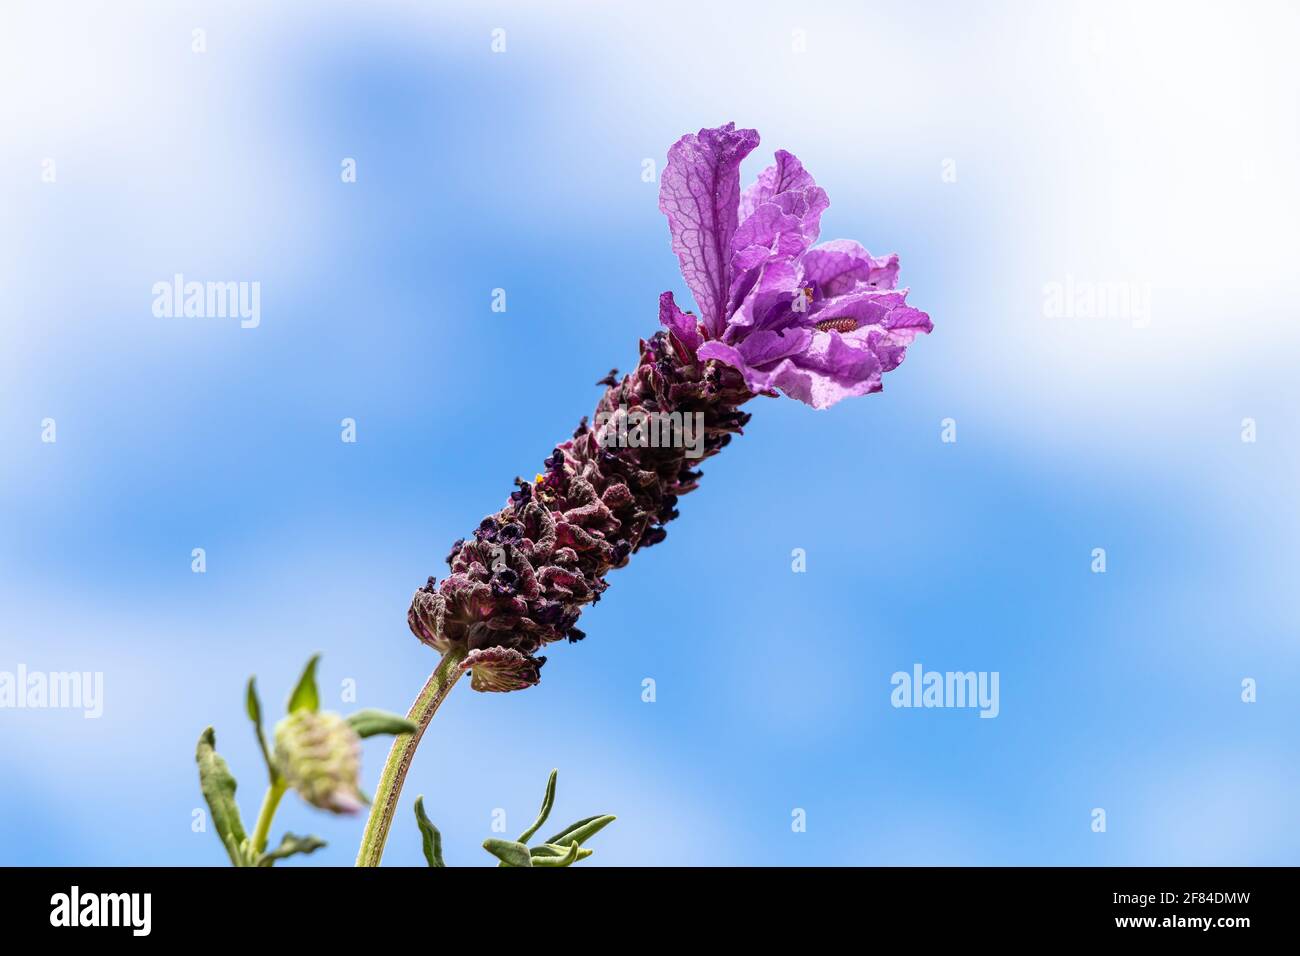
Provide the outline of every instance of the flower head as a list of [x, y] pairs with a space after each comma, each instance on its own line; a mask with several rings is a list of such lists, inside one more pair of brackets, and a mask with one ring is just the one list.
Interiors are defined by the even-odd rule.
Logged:
[[720, 361], [737, 369], [753, 392], [771, 394], [779, 391], [821, 409], [847, 397], [879, 391], [883, 374], [898, 366], [916, 335], [932, 329], [928, 315], [906, 304], [907, 291], [897, 289], [898, 256], [874, 257], [856, 241], [838, 240], [817, 245], [821, 216], [830, 201], [796, 157], [782, 149], [750, 188], [740, 191], [739, 164], [760, 141], [755, 130], [737, 130], [732, 124], [684, 136], [671, 148], [661, 182], [660, 207], [668, 218], [673, 248], [701, 314], [699, 323], [678, 308], [670, 292], [661, 297], [660, 319], [699, 359]]
[[[570, 439], [557, 444], [532, 482], [516, 478], [516, 489], [500, 510], [484, 519], [470, 537], [456, 541], [447, 557], [450, 572], [440, 583], [432, 577], [412, 598], [407, 621], [415, 636], [440, 653], [456, 651], [475, 691], [508, 692], [537, 685], [546, 657], [536, 653], [554, 642], [584, 638], [576, 624], [584, 607], [601, 599], [610, 571], [624, 566], [634, 553], [662, 542], [682, 496], [698, 487], [700, 461], [720, 452], [751, 418], [741, 407], [760, 394], [786, 393], [820, 409], [845, 397], [879, 390], [881, 375], [898, 365], [916, 333], [930, 330], [929, 317], [905, 304], [906, 291], [896, 290], [897, 257], [874, 258], [857, 243], [840, 241], [814, 246], [828, 198], [795, 157], [783, 151], [752, 187], [740, 191], [739, 164], [758, 143], [757, 133], [729, 125], [685, 136], [670, 149], [659, 198], [685, 278], [700, 308], [700, 317], [681, 311], [670, 292], [660, 296], [659, 319], [664, 328], [641, 344], [636, 370], [620, 378], [614, 370], [596, 384], [606, 387], [591, 424], [584, 417]], [[700, 445], [689, 453], [677, 442], [626, 442], [612, 432], [632, 417], [651, 413], [699, 422]]]
[[362, 807], [362, 800], [359, 788], [360, 736], [346, 720], [338, 714], [299, 708], [280, 721], [275, 730], [275, 761], [286, 782], [308, 802], [316, 807], [338, 813], [354, 813]]

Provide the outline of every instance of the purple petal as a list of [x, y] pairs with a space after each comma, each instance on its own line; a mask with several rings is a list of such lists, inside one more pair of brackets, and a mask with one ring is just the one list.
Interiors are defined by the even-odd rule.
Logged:
[[868, 343], [853, 343], [833, 331], [814, 333], [809, 348], [800, 356], [784, 360], [772, 374], [773, 385], [786, 394], [819, 409], [827, 408], [845, 398], [867, 394], [881, 390], [882, 363]]
[[697, 349], [703, 340], [698, 330], [696, 321], [694, 316], [681, 311], [677, 305], [671, 292], [665, 292], [660, 295], [659, 316], [660, 323], [673, 332], [681, 343], [691, 349]]
[[757, 331], [745, 338], [738, 349], [748, 366], [755, 367], [772, 364], [784, 358], [802, 353], [810, 346], [814, 332], [808, 328], [793, 328], [780, 332], [765, 330]]
[[810, 190], [819, 194], [823, 200], [827, 195], [816, 184], [812, 176], [804, 168], [797, 158], [785, 150], [778, 150], [775, 154], [775, 164], [761, 172], [756, 182], [746, 189], [740, 199], [740, 217], [742, 221], [752, 215], [760, 205], [784, 193], [793, 192], [807, 195]]
[[804, 274], [806, 281], [818, 283], [824, 295], [833, 296], [865, 289], [891, 290], [895, 288], [899, 269], [897, 253], [881, 258], [874, 257], [863, 247], [854, 240], [834, 240], [810, 249], [803, 258]]
[[740, 222], [732, 243], [732, 283], [729, 293], [729, 311], [734, 311], [747, 296], [758, 275], [758, 269], [766, 263], [776, 260], [793, 260], [803, 255], [819, 236], [821, 215], [829, 205], [828, 197], [794, 156], [783, 150], [776, 153], [776, 165], [767, 168], [743, 195], [740, 204]]
[[784, 210], [775, 202], [761, 204], [755, 213], [742, 221], [732, 240], [733, 251], [731, 260], [733, 276], [738, 276], [772, 258], [795, 258], [805, 251], [810, 243], [804, 232], [804, 222], [797, 216]]
[[748, 366], [738, 349], [717, 340], [708, 340], [700, 347], [697, 354], [700, 361], [712, 359], [723, 362], [743, 372], [747, 370]]
[[[698, 354], [701, 359], [714, 359], [725, 363], [740, 371], [750, 389], [756, 392], [767, 392], [775, 388], [771, 367], [783, 359], [800, 354], [807, 349], [814, 334], [811, 329], [795, 328], [782, 333], [770, 331], [758, 331], [746, 337], [737, 348], [716, 340], [710, 340], [700, 347]], [[769, 370], [765, 371], [758, 366], [767, 366]]]
[[[869, 329], [867, 337], [871, 347], [881, 361], [883, 372], [891, 371], [902, 362], [907, 346], [911, 345], [918, 334], [929, 334], [933, 326], [928, 314], [907, 305], [901, 305], [892, 309], [881, 324], [880, 330]], [[849, 333], [848, 338], [853, 339], [857, 333]]]
[[716, 337], [722, 333], [731, 279], [731, 242], [738, 223], [740, 161], [759, 144], [759, 136], [754, 129], [737, 130], [733, 122], [724, 126], [684, 136], [669, 149], [667, 165], [662, 175], [659, 206], [668, 218], [673, 250], [678, 256], [683, 276], [697, 303], [706, 328]]
[[737, 348], [717, 340], [708, 340], [698, 349], [698, 358], [702, 361], [711, 359], [725, 363], [740, 372], [750, 390], [756, 393], [773, 392], [769, 374], [758, 370], [749, 365], [744, 356]]
[[895, 337], [905, 336], [908, 344], [917, 334], [931, 332], [932, 324], [928, 315], [906, 304], [907, 289], [886, 292], [866, 291], [837, 296], [820, 303], [808, 317], [808, 322], [817, 323], [840, 318], [852, 318], [858, 327], [850, 336], [860, 337], [864, 329], [874, 328], [893, 332]]
[[792, 324], [787, 321], [796, 295], [800, 291], [798, 266], [794, 259], [771, 258], [747, 273], [744, 287], [745, 293], [728, 319], [725, 338], [730, 342], [740, 339], [770, 322]]
[[780, 331], [764, 328], [744, 330], [732, 344], [708, 341], [699, 351], [701, 357], [717, 359], [739, 369], [752, 391], [779, 391], [817, 408], [826, 408], [845, 398], [882, 390], [882, 375], [898, 366], [916, 335], [931, 331], [931, 322], [927, 314], [905, 304], [905, 291], [891, 292], [870, 292], [838, 297], [825, 309], [816, 312], [804, 321], [817, 321], [832, 317], [851, 318], [863, 324], [845, 333], [795, 326]]

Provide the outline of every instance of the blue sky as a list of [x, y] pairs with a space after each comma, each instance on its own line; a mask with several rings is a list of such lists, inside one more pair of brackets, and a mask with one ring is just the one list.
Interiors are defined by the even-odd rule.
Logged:
[[[821, 234], [902, 255], [902, 279], [936, 323], [878, 394], [817, 413], [788, 399], [757, 401], [747, 434], [710, 462], [664, 544], [639, 555], [583, 619], [587, 642], [554, 648], [540, 687], [521, 694], [453, 694], [416, 758], [386, 861], [421, 862], [410, 802], [423, 792], [453, 865], [481, 865], [495, 809], [522, 830], [552, 766], [561, 768], [556, 817], [618, 813], [588, 864], [1293, 864], [1300, 861], [1296, 564], [1298, 215], [1297, 12], [1289, 5], [922, 4], [557, 6], [545, 13], [507, 5], [195, 4], [112, 12], [17, 3], [0, 12], [2, 220], [0, 231], [0, 669], [103, 671], [104, 714], [0, 708], [0, 864], [223, 863], [215, 836], [190, 829], [199, 796], [191, 753], [200, 729], [213, 723], [250, 819], [261, 797], [258, 755], [242, 709], [243, 681], [256, 672], [267, 706], [279, 705], [308, 655], [320, 650], [326, 706], [353, 680], [359, 705], [404, 710], [436, 661], [404, 626], [410, 593], [593, 406], [609, 367], [630, 368], [665, 288], [688, 300], [644, 166], [683, 133], [732, 119], [763, 133], [746, 180], [780, 147], [797, 153], [831, 197]], [[892, 708], [890, 676], [914, 666], [1000, 673], [1000, 713]], [[260, 282], [262, 322], [154, 317], [151, 286], [179, 272], [196, 279]], [[311, 863], [350, 864], [362, 821], [330, 818], [289, 799], [276, 826], [329, 839]], [[1149, 294], [1149, 307], [1062, 317], [1047, 304], [1052, 286]], [[372, 788], [386, 744], [369, 741], [363, 771]], [[340, 442], [342, 419], [356, 419], [357, 442]], [[193, 548], [206, 549], [207, 573], [191, 573]], [[492, 289], [506, 289], [507, 312], [490, 311]]]

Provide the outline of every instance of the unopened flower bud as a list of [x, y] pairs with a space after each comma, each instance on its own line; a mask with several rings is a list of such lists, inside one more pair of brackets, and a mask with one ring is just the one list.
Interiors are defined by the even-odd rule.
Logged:
[[277, 725], [275, 733], [275, 761], [286, 782], [311, 805], [337, 813], [353, 813], [360, 809], [363, 802], [358, 786], [361, 744], [359, 736], [340, 714], [302, 709], [290, 714]]

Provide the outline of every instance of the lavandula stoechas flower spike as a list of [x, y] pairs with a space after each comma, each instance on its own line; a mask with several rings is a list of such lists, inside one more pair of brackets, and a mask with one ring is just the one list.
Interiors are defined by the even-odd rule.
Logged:
[[[585, 417], [571, 438], [557, 445], [534, 482], [520, 481], [503, 508], [484, 519], [471, 538], [455, 542], [447, 559], [451, 574], [439, 584], [433, 578], [414, 595], [407, 619], [414, 634], [442, 654], [454, 647], [467, 653], [460, 665], [478, 691], [511, 691], [538, 684], [544, 645], [585, 636], [575, 625], [583, 607], [600, 599], [609, 570], [625, 565], [632, 553], [663, 541], [680, 497], [697, 487], [699, 461], [720, 451], [751, 417], [739, 408], [757, 395], [785, 394], [821, 409], [847, 397], [880, 391], [882, 374], [898, 366], [916, 334], [931, 331], [929, 316], [906, 304], [906, 290], [897, 290], [898, 257], [875, 258], [855, 241], [839, 240], [815, 246], [828, 197], [795, 157], [785, 151], [742, 193], [738, 165], [760, 140], [756, 132], [727, 125], [686, 135], [670, 149], [659, 195], [683, 274], [700, 310], [700, 319], [679, 309], [670, 292], [659, 298], [660, 331], [640, 343], [639, 366], [621, 380], [611, 371], [592, 426]], [[696, 456], [683, 447], [630, 447], [611, 432], [636, 409], [648, 413], [702, 415], [704, 443]]]

